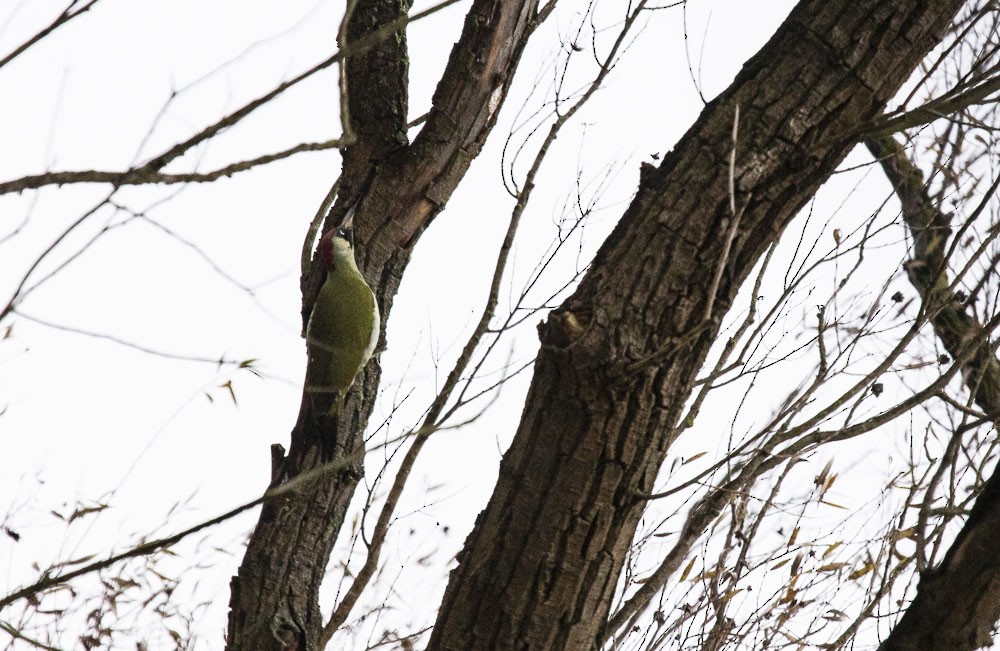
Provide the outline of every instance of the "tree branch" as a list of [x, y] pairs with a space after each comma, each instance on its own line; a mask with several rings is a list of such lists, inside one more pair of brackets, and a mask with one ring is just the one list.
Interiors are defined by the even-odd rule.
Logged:
[[[879, 647], [880, 651], [900, 651], [917, 647], [930, 651], [968, 651], [992, 644], [993, 631], [1000, 616], [1000, 472], [995, 470], [983, 486], [964, 525], [939, 566], [922, 574], [916, 596], [890, 634]], [[989, 342], [989, 330], [966, 312], [966, 308], [950, 288], [945, 247], [950, 233], [950, 218], [931, 201], [918, 168], [908, 159], [902, 146], [891, 135], [867, 140], [866, 145], [882, 166], [901, 203], [904, 221], [914, 240], [912, 259], [906, 264], [907, 275], [924, 302], [936, 335], [950, 355], [958, 361], [963, 348], [972, 348], [963, 361], [964, 381], [976, 403], [994, 423], [994, 428], [1000, 427], [1000, 365]], [[987, 192], [977, 212], [981, 212], [1000, 186], [1000, 177]]]

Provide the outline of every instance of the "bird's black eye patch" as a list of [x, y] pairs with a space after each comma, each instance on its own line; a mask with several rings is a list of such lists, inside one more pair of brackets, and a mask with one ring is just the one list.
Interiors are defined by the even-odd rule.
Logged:
[[348, 228], [337, 228], [335, 234], [336, 236], [344, 239], [349, 242], [353, 243], [353, 234], [352, 229]]

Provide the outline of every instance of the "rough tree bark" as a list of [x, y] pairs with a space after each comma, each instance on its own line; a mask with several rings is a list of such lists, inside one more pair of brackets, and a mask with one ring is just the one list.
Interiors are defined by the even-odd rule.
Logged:
[[[901, 651], [920, 648], [925, 651], [970, 651], [992, 644], [992, 634], [1000, 615], [1000, 477], [995, 469], [975, 502], [963, 527], [938, 567], [930, 569], [921, 575], [917, 594], [889, 636], [879, 647], [880, 651]], [[881, 163], [901, 203], [903, 218], [913, 237], [913, 256], [906, 266], [908, 276], [921, 298], [935, 334], [952, 357], [965, 367], [963, 376], [975, 402], [998, 428], [1000, 424], [1000, 367], [989, 341], [996, 322], [985, 327], [969, 314], [961, 297], [950, 291], [946, 252], [951, 234], [950, 216], [941, 212], [927, 194], [920, 171], [908, 160], [902, 147], [890, 136], [867, 141], [867, 146]]]
[[[396, 31], [360, 56], [350, 58], [345, 66], [352, 128], [357, 140], [345, 153], [338, 199], [327, 218], [325, 229], [337, 225], [351, 205], [357, 204], [354, 220], [358, 264], [376, 293], [383, 316], [388, 318], [393, 298], [415, 242], [452, 193], [489, 134], [527, 40], [538, 19], [535, 0], [476, 0], [468, 13], [460, 40], [454, 47], [421, 131], [412, 144], [406, 142], [407, 96], [407, 60], [405, 30]], [[316, 412], [305, 398], [292, 434], [288, 455], [275, 454], [273, 486], [328, 465], [347, 461], [347, 469], [322, 473], [294, 493], [264, 505], [237, 576], [232, 581], [227, 649], [265, 651], [319, 649], [325, 619], [318, 606], [318, 594], [331, 552], [362, 470], [363, 434], [377, 391], [379, 369], [376, 357], [359, 378], [336, 422]], [[347, 45], [408, 15], [409, 0], [358, 0], [347, 30]], [[307, 320], [315, 292], [322, 280], [314, 270], [303, 279], [303, 323]]]
[[[668, 449], [678, 432], [678, 421], [694, 380], [738, 289], [762, 253], [856, 143], [920, 61], [942, 39], [962, 1], [804, 0], [725, 92], [707, 106], [696, 123], [657, 169], [646, 167], [635, 198], [577, 290], [540, 328], [541, 348], [520, 426], [503, 460], [496, 490], [468, 539], [451, 578], [427, 649], [456, 651], [508, 649], [590, 649], [601, 646], [616, 585], [648, 494]], [[736, 107], [740, 118], [735, 171], [735, 215], [730, 206], [728, 155]]]

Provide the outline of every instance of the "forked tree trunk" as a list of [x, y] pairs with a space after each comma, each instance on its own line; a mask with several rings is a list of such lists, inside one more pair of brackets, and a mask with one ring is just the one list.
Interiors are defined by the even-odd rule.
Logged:
[[[411, 145], [406, 143], [408, 57], [404, 31], [391, 32], [356, 57], [350, 57], [346, 65], [351, 124], [358, 140], [345, 151], [340, 194], [324, 228], [336, 226], [350, 205], [357, 203], [354, 225], [358, 263], [378, 297], [385, 324], [414, 243], [453, 192], [491, 131], [536, 18], [536, 0], [476, 0], [469, 10], [460, 40], [454, 48], [420, 133]], [[376, 358], [356, 382], [337, 421], [313, 412], [305, 399], [293, 431], [288, 455], [275, 454], [272, 485], [279, 486], [306, 476], [314, 477], [293, 491], [265, 504], [232, 587], [227, 645], [229, 651], [316, 651], [322, 644], [324, 625], [331, 615], [319, 609], [319, 589], [333, 548], [363, 468], [364, 432], [377, 395], [379, 370]], [[356, 0], [348, 30], [348, 46], [408, 16], [410, 0]], [[304, 322], [323, 278], [314, 271], [303, 278]]]
[[[962, 3], [958, 0], [807, 0], [800, 3], [771, 40], [746, 65], [729, 89], [707, 106], [696, 123], [657, 169], [646, 169], [635, 198], [574, 295], [539, 329], [542, 344], [520, 426], [502, 462], [497, 489], [468, 539], [450, 579], [428, 649], [453, 651], [496, 650], [589, 650], [601, 646], [613, 595], [644, 505], [639, 495], [648, 494], [678, 429], [678, 421], [698, 371], [739, 288], [758, 259], [876, 119], [921, 59], [941, 40]], [[728, 158], [737, 106], [739, 117], [735, 172], [736, 219], [730, 205]], [[730, 250], [726, 246], [729, 230], [736, 229]]]

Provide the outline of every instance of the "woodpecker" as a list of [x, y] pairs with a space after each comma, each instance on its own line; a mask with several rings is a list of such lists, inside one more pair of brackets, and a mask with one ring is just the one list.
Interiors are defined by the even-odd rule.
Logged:
[[374, 294], [359, 271], [354, 257], [353, 240], [350, 229], [340, 228], [329, 231], [321, 238], [318, 247], [319, 259], [326, 271], [326, 277], [312, 310], [306, 330], [308, 359], [305, 383], [306, 393], [331, 397], [327, 415], [334, 416], [342, 406], [346, 393], [373, 353], [380, 333], [380, 315]]

